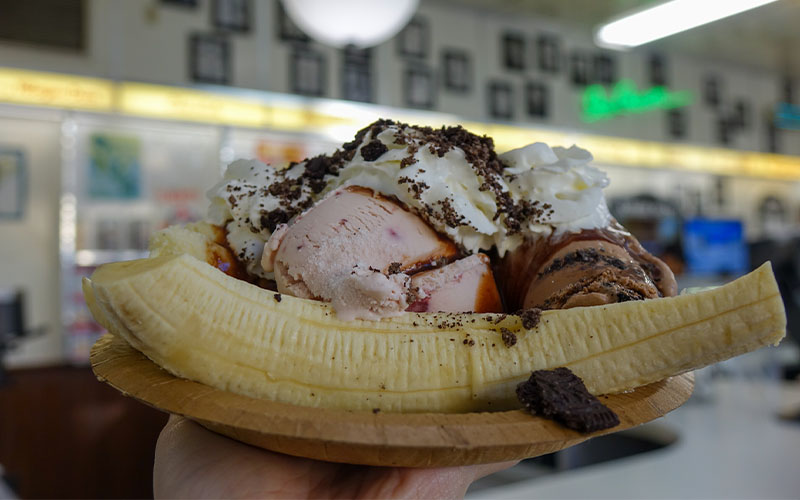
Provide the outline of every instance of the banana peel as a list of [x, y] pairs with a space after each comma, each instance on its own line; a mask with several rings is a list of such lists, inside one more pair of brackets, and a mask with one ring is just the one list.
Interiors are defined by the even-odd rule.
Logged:
[[[90, 309], [97, 321], [172, 374], [238, 394], [300, 405], [395, 412], [468, 412], [519, 408], [514, 388], [534, 370], [566, 366], [579, 376], [593, 395], [622, 392], [778, 342], [785, 336], [786, 319], [783, 304], [769, 263], [722, 287], [691, 295], [564, 310], [544, 311], [536, 327], [525, 329], [518, 316], [491, 314], [411, 313], [378, 321], [340, 321], [329, 304], [278, 294], [227, 275], [208, 263], [202, 239], [181, 246], [186, 231], [202, 235], [203, 227], [173, 229], [155, 239], [150, 258], [101, 266], [82, 286]], [[516, 334], [517, 343], [509, 347], [503, 342], [501, 328]]]

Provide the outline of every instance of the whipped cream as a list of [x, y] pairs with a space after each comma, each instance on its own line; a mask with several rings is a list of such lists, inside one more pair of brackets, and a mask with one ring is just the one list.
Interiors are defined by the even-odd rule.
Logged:
[[[503, 174], [508, 178], [513, 198], [537, 200], [551, 207], [542, 223], [553, 227], [556, 233], [576, 232], [586, 229], [606, 227], [612, 219], [602, 190], [610, 183], [605, 173], [589, 164], [593, 159], [591, 153], [574, 145], [569, 148], [557, 147], [551, 148], [543, 143], [534, 143], [499, 155], [506, 167]], [[533, 233], [546, 231], [531, 223], [528, 230]]]
[[333, 190], [347, 186], [362, 186], [396, 198], [469, 253], [495, 248], [500, 256], [517, 247], [525, 237], [608, 226], [611, 219], [602, 193], [609, 180], [604, 173], [589, 164], [593, 159], [589, 152], [574, 146], [565, 149], [536, 143], [497, 156], [491, 139], [470, 134], [461, 127], [435, 129], [412, 126], [381, 120], [360, 131], [355, 139], [331, 155], [312, 158], [281, 171], [254, 160], [240, 160], [231, 164], [222, 180], [207, 193], [211, 201], [210, 222], [227, 227], [229, 244], [253, 275], [271, 277], [259, 263], [264, 244], [278, 224], [289, 222]]
[[[286, 197], [279, 196], [279, 187], [282, 183], [296, 185], [293, 181], [300, 177], [304, 170], [300, 164], [286, 170], [278, 170], [255, 160], [237, 160], [229, 165], [222, 179], [206, 193], [211, 202], [208, 214], [209, 222], [226, 228], [228, 243], [235, 254], [245, 265], [250, 274], [264, 278], [271, 278], [272, 274], [263, 270], [260, 263], [265, 244], [278, 224], [287, 222], [291, 216], [298, 214], [313, 204], [311, 186], [303, 185], [297, 187], [294, 197], [287, 204]], [[278, 218], [272, 214], [282, 214]]]

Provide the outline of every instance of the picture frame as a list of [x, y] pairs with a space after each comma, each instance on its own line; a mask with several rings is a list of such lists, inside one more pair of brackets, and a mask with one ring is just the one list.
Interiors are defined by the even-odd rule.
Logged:
[[372, 62], [372, 52], [370, 48], [360, 49], [353, 46], [348, 46], [343, 49], [343, 60], [341, 77], [342, 93], [343, 98], [349, 100], [363, 102], [373, 102]]
[[743, 99], [739, 99], [733, 103], [731, 120], [736, 127], [741, 130], [747, 129], [750, 124], [751, 108], [748, 102]]
[[502, 37], [501, 47], [503, 64], [505, 69], [515, 71], [524, 71], [526, 66], [526, 47], [525, 38], [522, 34], [514, 32], [505, 32]]
[[320, 97], [324, 96], [327, 83], [327, 65], [324, 55], [307, 46], [296, 46], [292, 53], [290, 59], [289, 80], [289, 87], [292, 93], [309, 96]]
[[774, 121], [771, 117], [765, 120], [765, 132], [764, 139], [765, 143], [764, 148], [767, 152], [779, 154], [781, 151], [781, 138], [780, 129], [775, 125]]
[[571, 53], [569, 58], [570, 64], [570, 81], [575, 86], [586, 86], [591, 83], [590, 68], [590, 58], [588, 54], [576, 51]]
[[409, 107], [423, 109], [433, 109], [435, 106], [435, 86], [434, 75], [431, 69], [425, 66], [417, 65], [406, 68], [403, 77], [403, 92], [405, 105]]
[[416, 15], [397, 36], [396, 41], [397, 52], [402, 57], [416, 59], [424, 59], [428, 56], [430, 44], [430, 31], [429, 22], [424, 18]]
[[21, 220], [24, 216], [24, 211], [27, 200], [28, 176], [25, 151], [15, 148], [0, 147], [0, 220]]
[[201, 33], [190, 34], [189, 55], [190, 77], [193, 82], [226, 85], [231, 83], [232, 66], [230, 42], [225, 35]]
[[538, 68], [541, 72], [553, 74], [559, 73], [561, 68], [561, 51], [559, 38], [555, 35], [551, 34], [539, 34], [536, 39], [536, 51]]
[[276, 31], [278, 39], [285, 42], [306, 44], [310, 42], [311, 38], [296, 25], [293, 20], [289, 17], [280, 1], [276, 1], [276, 16], [275, 16], [277, 23]]
[[252, 9], [251, 0], [212, 0], [211, 7], [212, 26], [218, 30], [241, 33], [248, 33], [251, 29], [251, 15]]
[[550, 91], [548, 85], [542, 82], [535, 81], [531, 81], [526, 84], [525, 93], [525, 97], [527, 113], [529, 117], [538, 118], [547, 118], [549, 114], [550, 102]]
[[703, 89], [702, 94], [704, 103], [709, 106], [715, 108], [720, 106], [722, 98], [721, 82], [718, 76], [712, 75], [705, 78], [703, 84]]
[[442, 66], [444, 75], [443, 80], [444, 88], [450, 91], [461, 93], [465, 93], [471, 90], [473, 77], [472, 68], [472, 63], [470, 55], [466, 50], [456, 49], [451, 48], [443, 51], [442, 57], [443, 61]]
[[781, 153], [781, 130], [775, 125], [775, 121], [770, 117], [765, 120], [764, 127], [764, 149], [769, 153]]
[[617, 69], [616, 60], [611, 54], [605, 53], [597, 53], [592, 58], [592, 69], [590, 79], [590, 83], [599, 83], [607, 85], [611, 85], [617, 81]]
[[782, 102], [793, 105], [795, 104], [795, 91], [794, 93], [795, 82], [793, 78], [787, 76], [783, 79], [781, 87], [781, 94]]
[[96, 132], [89, 135], [89, 144], [88, 181], [87, 189], [89, 198], [95, 200], [130, 200], [139, 199], [143, 193], [142, 170], [142, 148], [141, 139], [135, 135], [116, 134], [112, 133]]
[[491, 81], [487, 88], [488, 111], [490, 117], [507, 120], [512, 120], [514, 117], [514, 95], [512, 83], [501, 81]]
[[656, 86], [664, 86], [668, 85], [667, 68], [667, 62], [665, 57], [659, 53], [653, 53], [648, 56], [647, 64], [648, 72], [648, 78], [651, 85]]
[[196, 8], [198, 4], [198, 0], [160, 0], [161, 4], [169, 6], [173, 6], [190, 9]]
[[733, 140], [733, 133], [736, 126], [728, 116], [719, 116], [716, 121], [716, 138], [719, 143], [726, 146], [731, 144]]
[[685, 110], [679, 109], [671, 109], [666, 112], [667, 131], [670, 138], [675, 139], [685, 139], [688, 135], [688, 127], [689, 121]]

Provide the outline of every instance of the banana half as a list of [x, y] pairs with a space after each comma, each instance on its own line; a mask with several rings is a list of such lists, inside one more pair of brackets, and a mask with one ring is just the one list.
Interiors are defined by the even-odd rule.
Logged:
[[[534, 370], [567, 366], [579, 376], [594, 395], [621, 392], [720, 361], [779, 341], [785, 336], [785, 310], [769, 263], [725, 286], [692, 295], [543, 312], [537, 327], [524, 329], [518, 316], [491, 314], [412, 313], [379, 321], [339, 321], [331, 307], [324, 303], [278, 294], [229, 276], [207, 263], [202, 228], [176, 229], [158, 236], [151, 258], [105, 265], [82, 283], [86, 299], [96, 320], [170, 373], [234, 393], [299, 405], [396, 412], [465, 412], [519, 408], [514, 388]], [[508, 348], [503, 341], [501, 328], [516, 334], [517, 342]], [[193, 245], [185, 244], [188, 235], [196, 240]]]

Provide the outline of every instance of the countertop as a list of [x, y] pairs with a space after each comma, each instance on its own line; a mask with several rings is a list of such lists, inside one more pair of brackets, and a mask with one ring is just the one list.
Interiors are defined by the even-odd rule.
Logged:
[[[685, 405], [655, 422], [643, 425], [641, 430], [669, 430], [678, 435], [678, 441], [661, 449], [568, 471], [545, 474], [531, 479], [520, 480], [519, 466], [491, 478], [495, 485], [488, 486], [478, 484], [466, 494], [468, 499], [555, 498], [669, 498], [673, 499], [724, 498], [797, 498], [800, 494], [800, 422], [778, 418], [779, 413], [791, 408], [800, 408], [800, 382], [782, 382], [770, 377], [736, 374], [711, 377], [708, 371], [700, 371], [695, 393]], [[513, 482], [497, 485], [503, 478], [503, 473]]]

